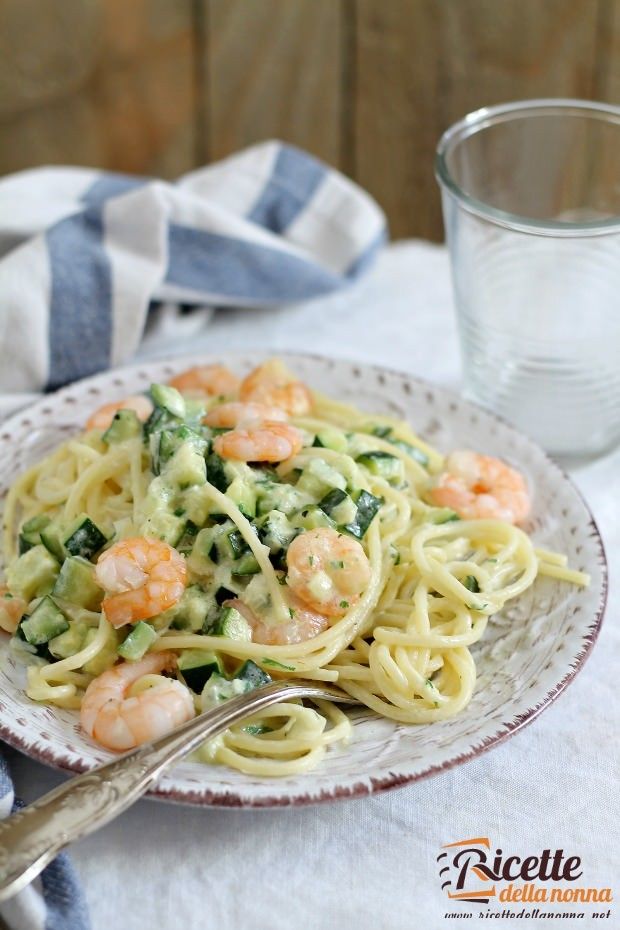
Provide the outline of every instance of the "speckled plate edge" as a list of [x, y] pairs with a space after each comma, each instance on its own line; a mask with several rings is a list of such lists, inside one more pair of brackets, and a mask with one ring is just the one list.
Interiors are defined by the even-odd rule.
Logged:
[[[303, 805], [338, 799], [359, 797], [406, 785], [461, 764], [500, 744], [532, 721], [559, 696], [582, 668], [598, 637], [607, 601], [608, 569], [603, 543], [597, 525], [582, 495], [565, 473], [534, 443], [497, 416], [461, 398], [453, 392], [416, 377], [386, 367], [305, 353], [277, 352], [294, 367], [297, 362], [333, 369], [348, 367], [351, 377], [359, 379], [370, 373], [374, 375], [378, 400], [386, 380], [399, 381], [405, 396], [414, 390], [441, 397], [454, 413], [464, 410], [473, 421], [480, 420], [516, 440], [525, 451], [543, 463], [547, 471], [570, 492], [583, 509], [599, 572], [596, 608], [592, 610], [590, 623], [582, 628], [580, 647], [572, 657], [562, 677], [533, 703], [501, 724], [497, 731], [440, 762], [409, 770], [393, 771], [388, 767], [371, 775], [359, 772], [359, 778], [333, 779], [342, 782], [315, 790], [313, 772], [301, 777], [307, 784], [307, 789], [278, 793], [279, 780], [272, 779], [273, 793], [247, 794], [236, 785], [224, 790], [201, 787], [197, 789], [179, 788], [174, 784], [174, 774], [164, 777], [156, 789], [148, 795], [154, 799], [191, 805], [245, 808]], [[106, 397], [122, 397], [128, 390], [137, 391], [150, 380], [161, 380], [193, 364], [220, 361], [233, 365], [245, 363], [245, 369], [271, 353], [262, 351], [192, 355], [153, 361], [107, 372], [69, 385], [6, 420], [0, 429], [0, 443], [14, 443], [13, 429], [19, 424], [26, 428], [35, 424], [40, 414], [47, 420], [64, 409], [71, 411], [79, 396], [94, 408], [104, 387]], [[0, 708], [0, 737], [12, 746], [40, 762], [68, 772], [85, 772], [92, 766], [79, 759], [69, 760], [22, 738], [4, 718], [4, 708]]]

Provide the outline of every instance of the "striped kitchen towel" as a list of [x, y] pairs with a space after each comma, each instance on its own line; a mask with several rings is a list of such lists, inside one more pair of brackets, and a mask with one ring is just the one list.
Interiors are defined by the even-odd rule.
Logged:
[[[70, 862], [65, 854], [61, 854], [44, 870], [39, 878], [12, 898], [0, 904], [0, 926], [9, 930], [89, 930], [90, 925], [86, 903]], [[13, 786], [6, 759], [0, 754], [0, 820], [22, 805], [15, 800]]]
[[150, 307], [158, 300], [196, 306], [270, 307], [317, 297], [353, 282], [372, 261], [386, 235], [385, 217], [374, 201], [356, 185], [306, 153], [272, 140], [182, 177], [175, 183], [78, 168], [54, 167], [28, 170], [0, 180], [0, 393], [47, 390], [127, 361], [139, 346]]

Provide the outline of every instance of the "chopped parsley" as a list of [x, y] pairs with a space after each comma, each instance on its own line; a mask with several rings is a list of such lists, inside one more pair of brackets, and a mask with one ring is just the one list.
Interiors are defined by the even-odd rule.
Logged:
[[340, 601], [340, 608], [347, 609], [349, 606], [349, 602], [345, 600], [341, 600], [343, 601]]
[[330, 562], [330, 566], [335, 569], [342, 569], [346, 566], [343, 560], [331, 560]]
[[273, 659], [267, 658], [262, 658], [260, 662], [264, 665], [289, 671], [295, 671], [295, 666], [286, 665], [277, 661]]
[[479, 583], [474, 575], [469, 575], [465, 577], [462, 583], [467, 589], [473, 593], [479, 593], [480, 591]]

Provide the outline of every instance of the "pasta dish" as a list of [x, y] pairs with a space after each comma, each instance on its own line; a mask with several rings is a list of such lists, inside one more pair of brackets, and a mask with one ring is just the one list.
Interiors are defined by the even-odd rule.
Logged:
[[[455, 450], [445, 457], [420, 439], [404, 421], [366, 413], [311, 390], [274, 358], [241, 379], [219, 364], [194, 368], [144, 394], [106, 405], [91, 416], [82, 434], [71, 438], [14, 482], [5, 505], [6, 580], [0, 591], [0, 626], [12, 635], [11, 648], [27, 666], [27, 694], [32, 700], [79, 711], [81, 727], [90, 739], [116, 752], [130, 749], [162, 734], [209, 707], [277, 678], [332, 682], [378, 714], [405, 724], [430, 724], [459, 714], [472, 697], [477, 673], [470, 649], [483, 635], [491, 616], [545, 575], [576, 585], [587, 585], [589, 577], [568, 567], [564, 556], [538, 548], [521, 527], [530, 511], [530, 494], [524, 476], [504, 462], [471, 450]], [[345, 744], [353, 736], [349, 718], [331, 701], [290, 701], [272, 706], [202, 745], [195, 757], [259, 776], [289, 775], [316, 767], [331, 744]]]

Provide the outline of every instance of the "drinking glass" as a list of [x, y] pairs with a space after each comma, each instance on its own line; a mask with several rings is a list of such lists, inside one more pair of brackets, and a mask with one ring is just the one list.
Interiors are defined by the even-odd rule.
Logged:
[[441, 188], [446, 235], [449, 247], [463, 363], [465, 394], [502, 415], [556, 456], [567, 458], [597, 456], [620, 441], [620, 107], [587, 101], [547, 99], [516, 102], [477, 110], [449, 128], [438, 143], [435, 172]]

